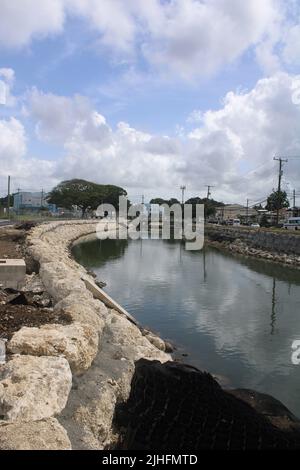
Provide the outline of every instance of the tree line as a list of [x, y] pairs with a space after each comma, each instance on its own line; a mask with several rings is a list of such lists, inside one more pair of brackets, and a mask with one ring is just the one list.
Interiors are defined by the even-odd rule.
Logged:
[[[83, 218], [87, 212], [96, 210], [99, 205], [103, 203], [107, 203], [113, 205], [117, 210], [119, 207], [119, 196], [127, 196], [127, 191], [121, 187], [113, 185], [107, 185], [99, 184], [81, 179], [72, 179], [63, 181], [56, 186], [49, 194], [47, 198], [48, 203], [54, 204], [65, 209], [72, 210], [75, 206], [81, 210]], [[205, 217], [214, 217], [217, 207], [224, 206], [224, 203], [211, 199], [195, 197], [188, 199], [185, 203], [192, 205], [193, 217], [195, 217], [197, 204], [204, 204]], [[270, 211], [277, 211], [283, 208], [289, 207], [289, 201], [286, 191], [273, 191], [267, 199], [266, 209]], [[176, 198], [167, 199], [159, 198], [152, 198], [149, 204], [156, 204], [161, 205], [166, 204], [170, 207], [174, 204], [181, 204]], [[0, 206], [7, 207], [7, 196], [0, 199]], [[13, 205], [13, 194], [10, 197], [10, 205]]]

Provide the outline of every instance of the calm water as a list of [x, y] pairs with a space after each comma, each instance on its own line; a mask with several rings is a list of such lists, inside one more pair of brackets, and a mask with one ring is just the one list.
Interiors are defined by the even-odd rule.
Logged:
[[214, 374], [222, 376], [229, 386], [251, 388], [271, 394], [280, 400], [300, 417], [300, 367], [291, 364], [291, 345], [294, 339], [300, 339], [300, 271], [261, 261], [236, 257], [208, 248], [201, 252], [186, 251], [181, 243], [158, 240], [128, 241], [98, 240], [78, 245], [74, 249], [74, 255], [81, 264], [94, 270], [100, 279], [107, 283], [106, 291], [142, 323], [175, 343], [179, 349], [178, 353], [188, 352], [187, 361]]

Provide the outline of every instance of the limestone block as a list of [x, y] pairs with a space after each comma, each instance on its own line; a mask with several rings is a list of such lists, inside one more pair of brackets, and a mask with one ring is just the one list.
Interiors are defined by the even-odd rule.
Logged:
[[78, 322], [90, 325], [93, 328], [99, 333], [101, 333], [104, 327], [104, 321], [102, 317], [98, 313], [95, 309], [90, 306], [88, 302], [81, 298], [78, 299], [77, 296], [69, 296], [65, 299], [64, 299], [56, 304], [54, 310], [57, 311], [61, 310], [62, 312], [67, 314], [71, 317], [74, 322]]
[[0, 366], [0, 420], [10, 422], [17, 421], [34, 421], [53, 416], [59, 413], [65, 407], [71, 387], [72, 381], [72, 376], [69, 364], [65, 358], [59, 357], [46, 357], [20, 356], [16, 355], [9, 361], [5, 364]]
[[43, 420], [34, 422], [22, 423], [4, 424], [0, 425], [0, 450], [71, 450], [71, 444], [66, 431], [55, 418], [50, 418]]
[[9, 352], [16, 354], [26, 354], [34, 356], [61, 356], [66, 358], [70, 365], [72, 372], [76, 374], [81, 374], [90, 367], [97, 353], [98, 347], [98, 334], [93, 328], [86, 324], [73, 323], [69, 325], [44, 325], [39, 328], [33, 328], [23, 327], [14, 334], [7, 347]]
[[166, 350], [166, 346], [164, 340], [159, 337], [155, 335], [152, 332], [145, 330], [143, 332], [144, 335], [151, 344], [152, 344], [158, 349], [162, 351], [164, 351]]
[[69, 268], [62, 262], [52, 262], [48, 263], [42, 264], [40, 271], [40, 275], [43, 282], [47, 290], [53, 297], [56, 301], [60, 301], [72, 293], [79, 295], [86, 290], [84, 282], [79, 279], [75, 271]]
[[125, 359], [135, 361], [143, 357], [154, 360], [158, 360], [164, 362], [172, 360], [170, 355], [158, 349], [150, 343], [146, 337], [142, 335], [142, 334], [138, 327], [133, 324], [126, 318], [113, 311], [107, 321], [105, 328], [105, 332], [110, 341], [114, 344], [116, 355]]

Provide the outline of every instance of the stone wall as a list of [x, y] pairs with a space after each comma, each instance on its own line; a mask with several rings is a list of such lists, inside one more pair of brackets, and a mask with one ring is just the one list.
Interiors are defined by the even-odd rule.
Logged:
[[259, 229], [243, 227], [229, 227], [223, 226], [207, 225], [205, 228], [205, 235], [210, 240], [218, 242], [226, 242], [233, 243], [238, 239], [245, 243], [251, 247], [272, 252], [283, 253], [289, 255], [295, 255], [300, 256], [300, 234], [290, 231], [286, 231], [282, 230], [274, 231], [266, 229]]
[[36, 262], [42, 283], [55, 302], [55, 309], [69, 314], [73, 322], [69, 325], [45, 325], [39, 328], [23, 328], [14, 334], [7, 347], [11, 355], [6, 364], [0, 366], [0, 449], [103, 449], [117, 438], [112, 426], [112, 421], [116, 403], [127, 399], [134, 370], [134, 362], [142, 357], [163, 362], [171, 359], [162, 340], [149, 332], [143, 331], [128, 318], [95, 299], [83, 280], [93, 283], [93, 278], [70, 255], [69, 247], [75, 240], [95, 232], [97, 221], [70, 221], [39, 225], [33, 229], [27, 238], [27, 256]]

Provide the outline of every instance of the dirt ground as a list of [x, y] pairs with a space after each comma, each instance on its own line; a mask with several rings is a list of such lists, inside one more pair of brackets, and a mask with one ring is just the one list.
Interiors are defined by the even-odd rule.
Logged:
[[0, 338], [10, 339], [14, 333], [24, 326], [29, 327], [38, 327], [45, 324], [51, 324], [56, 323], [63, 324], [67, 324], [71, 323], [71, 318], [69, 315], [55, 312], [51, 309], [39, 309], [39, 308], [27, 305], [0, 305]]
[[[6, 289], [0, 291], [0, 338], [10, 339], [14, 333], [24, 326], [31, 327], [38, 327], [44, 324], [54, 323], [67, 324], [71, 323], [71, 316], [58, 312], [54, 312], [52, 308], [44, 308], [51, 306], [51, 299], [48, 294], [40, 290], [34, 292], [26, 291], [20, 297], [18, 291]], [[31, 228], [30, 225], [23, 224], [19, 229], [15, 227], [0, 227], [0, 258], [24, 258], [23, 248], [22, 246], [26, 236], [26, 231]]]
[[0, 227], [0, 259], [7, 258], [22, 258], [22, 252], [21, 245], [24, 240], [25, 236], [25, 230], [8, 227]]

